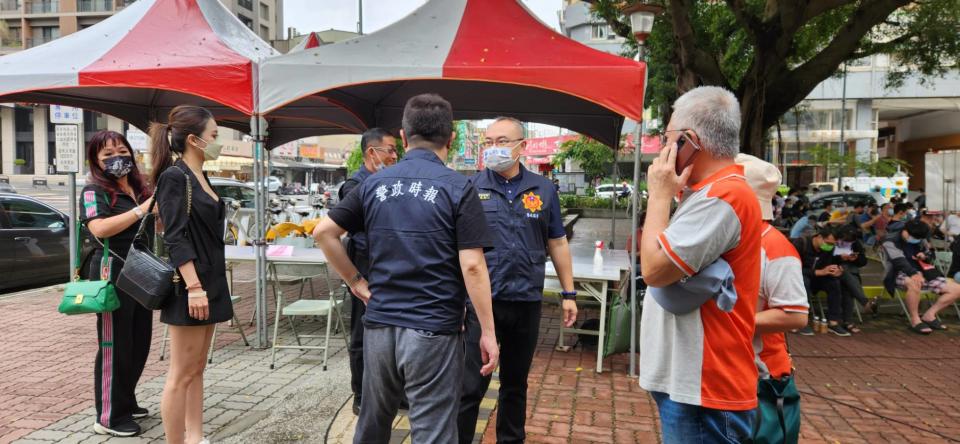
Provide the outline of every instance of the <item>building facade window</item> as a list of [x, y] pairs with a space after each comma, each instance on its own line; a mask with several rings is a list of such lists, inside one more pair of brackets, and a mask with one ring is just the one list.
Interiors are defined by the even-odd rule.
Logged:
[[37, 46], [51, 41], [60, 37], [60, 28], [55, 26], [45, 26], [41, 27], [34, 27], [32, 31], [32, 40], [29, 46]]
[[270, 34], [270, 30], [267, 26], [261, 25], [260, 26], [260, 37], [265, 40], [267, 41], [271, 40]]
[[250, 11], [253, 11], [253, 4], [252, 0], [238, 0], [237, 2], [239, 6], [244, 8]]
[[84, 136], [85, 140], [90, 140], [96, 132], [107, 129], [107, 116], [101, 113], [93, 111], [84, 110], [83, 114]]
[[34, 111], [32, 107], [16, 107], [14, 111], [15, 135], [15, 141], [14, 174], [34, 174], [34, 150], [33, 123]]
[[260, 5], [260, 18], [265, 20], [269, 20], [270, 16], [269, 9], [269, 5], [266, 4], [261, 2]]
[[253, 31], [254, 27], [254, 21], [250, 18], [247, 17], [242, 14], [238, 13], [237, 15], [240, 21], [246, 26]]
[[609, 25], [595, 24], [591, 26], [591, 40], [612, 40], [616, 39], [616, 34], [612, 32], [612, 31]]
[[27, 4], [27, 13], [40, 14], [51, 13], [55, 13], [59, 12], [59, 0], [33, 0]]

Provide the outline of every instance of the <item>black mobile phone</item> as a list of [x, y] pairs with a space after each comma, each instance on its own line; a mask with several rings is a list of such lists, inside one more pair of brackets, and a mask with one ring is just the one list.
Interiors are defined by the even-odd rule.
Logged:
[[682, 174], [683, 170], [688, 166], [692, 164], [697, 154], [700, 150], [696, 147], [695, 143], [690, 140], [688, 135], [683, 132], [677, 142], [677, 150], [675, 166], [675, 171], [678, 176]]

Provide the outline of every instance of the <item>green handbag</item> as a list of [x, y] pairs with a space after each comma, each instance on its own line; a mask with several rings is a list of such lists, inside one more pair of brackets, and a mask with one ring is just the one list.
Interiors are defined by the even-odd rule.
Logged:
[[[93, 281], [85, 280], [79, 280], [80, 252], [78, 247], [77, 256], [77, 262], [73, 280], [67, 284], [58, 310], [60, 313], [68, 315], [112, 312], [121, 306], [114, 286], [109, 279]], [[104, 260], [109, 260], [110, 253], [108, 237], [104, 241]], [[78, 229], [78, 240], [80, 236], [80, 230]]]
[[630, 305], [626, 299], [618, 296], [610, 306], [606, 335], [604, 342], [604, 357], [629, 351], [631, 330], [630, 326], [631, 316]]

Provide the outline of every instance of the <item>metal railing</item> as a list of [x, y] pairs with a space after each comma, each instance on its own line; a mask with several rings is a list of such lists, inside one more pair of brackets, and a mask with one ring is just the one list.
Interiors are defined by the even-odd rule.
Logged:
[[114, 4], [113, 0], [79, 0], [77, 6], [79, 12], [111, 12], [114, 8]]
[[59, 0], [28, 0], [26, 3], [26, 14], [41, 14], [58, 13], [60, 9]]

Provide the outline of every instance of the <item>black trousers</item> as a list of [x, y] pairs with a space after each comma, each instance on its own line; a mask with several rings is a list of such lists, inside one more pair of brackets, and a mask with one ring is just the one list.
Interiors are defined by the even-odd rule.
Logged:
[[843, 275], [840, 277], [842, 285], [842, 289], [846, 297], [852, 298], [864, 306], [869, 302], [864, 292], [858, 267], [846, 266]]
[[364, 368], [363, 353], [363, 343], [364, 329], [362, 318], [364, 316], [366, 305], [358, 298], [351, 295], [351, 327], [350, 342], [348, 347], [351, 375], [351, 386], [354, 396], [354, 402], [359, 405], [362, 395], [362, 385]]
[[[500, 345], [500, 385], [496, 426], [497, 443], [524, 443], [527, 391], [527, 379], [538, 340], [542, 302], [521, 302], [493, 301], [493, 310], [497, 339]], [[458, 416], [459, 442], [465, 444], [473, 442], [480, 404], [492, 378], [482, 376], [479, 371], [482, 366], [479, 344], [481, 332], [476, 314], [472, 306], [468, 305], [465, 327], [465, 361], [462, 392]]]
[[118, 289], [117, 293], [121, 304], [119, 309], [109, 313], [97, 314], [98, 341], [100, 345], [96, 357], [94, 372], [95, 386], [95, 403], [97, 414], [97, 422], [110, 428], [131, 420], [133, 411], [138, 406], [135, 395], [135, 388], [143, 372], [150, 349], [152, 332], [153, 313], [142, 306], [129, 296]]
[[814, 277], [806, 282], [809, 295], [811, 298], [820, 291], [824, 291], [827, 295], [827, 317], [828, 321], [846, 324], [851, 321], [851, 315], [853, 311], [853, 299], [850, 295], [843, 292], [841, 287], [842, 285], [840, 278], [831, 276], [822, 276], [820, 277]]

